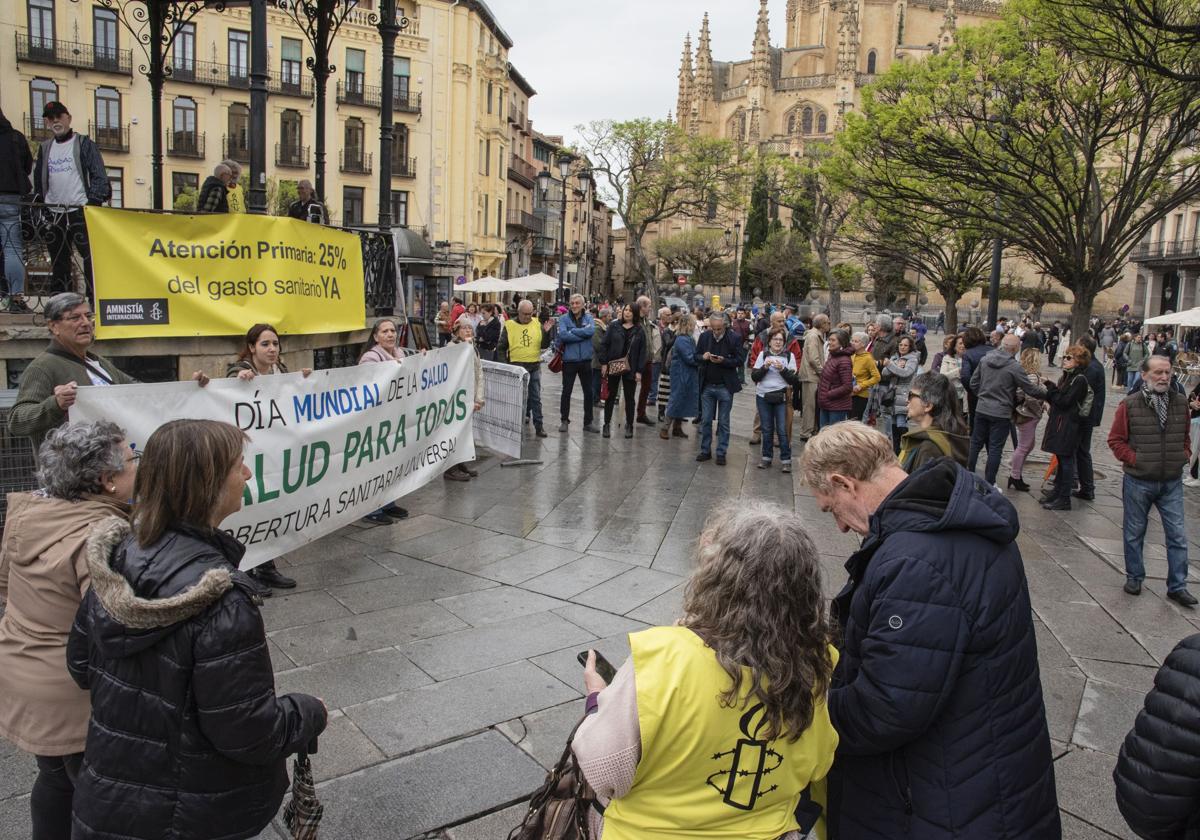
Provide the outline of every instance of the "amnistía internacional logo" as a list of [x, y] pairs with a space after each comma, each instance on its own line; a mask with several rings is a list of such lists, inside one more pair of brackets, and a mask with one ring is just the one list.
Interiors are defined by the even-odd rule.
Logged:
[[150, 298], [148, 299], [100, 299], [98, 309], [100, 326], [165, 325], [169, 323], [168, 301], [164, 298]]

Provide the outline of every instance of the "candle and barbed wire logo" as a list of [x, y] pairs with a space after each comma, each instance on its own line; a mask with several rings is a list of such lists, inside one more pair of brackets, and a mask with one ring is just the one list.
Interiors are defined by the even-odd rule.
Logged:
[[769, 742], [758, 739], [758, 735], [766, 722], [763, 704], [757, 704], [747, 710], [740, 720], [739, 725], [742, 735], [734, 749], [713, 755], [712, 760], [730, 759], [730, 766], [714, 773], [707, 778], [707, 785], [719, 791], [725, 804], [741, 810], [752, 810], [760, 799], [779, 788], [773, 784], [763, 789], [765, 778], [780, 768], [784, 756], [770, 748]]

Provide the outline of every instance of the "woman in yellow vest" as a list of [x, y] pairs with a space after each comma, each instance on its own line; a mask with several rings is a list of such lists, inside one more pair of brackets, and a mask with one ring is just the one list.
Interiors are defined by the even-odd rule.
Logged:
[[816, 821], [825, 779], [838, 743], [825, 703], [836, 656], [822, 591], [817, 549], [797, 516], [780, 508], [767, 506], [735, 512], [705, 530], [699, 541], [698, 566], [688, 585], [680, 623], [629, 634], [631, 654], [608, 687], [595, 671], [593, 655], [585, 672], [588, 716], [576, 732], [572, 747], [584, 775], [606, 807], [603, 814], [592, 812], [593, 836], [609, 840], [798, 840]]
[[233, 177], [227, 187], [227, 200], [230, 213], [246, 213], [246, 202], [243, 188], [240, 183], [242, 169], [240, 164], [232, 159], [221, 161], [230, 168]]

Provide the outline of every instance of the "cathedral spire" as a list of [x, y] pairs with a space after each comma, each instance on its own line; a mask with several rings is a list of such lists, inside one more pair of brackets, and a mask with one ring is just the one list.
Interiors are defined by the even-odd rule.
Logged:
[[854, 76], [858, 66], [860, 38], [860, 28], [858, 0], [850, 0], [846, 4], [838, 27], [839, 37], [837, 65], [837, 75], [842, 76]]
[[694, 93], [694, 97], [699, 103], [703, 113], [707, 105], [714, 97], [713, 61], [712, 57], [708, 14], [705, 13], [700, 32], [697, 50]]
[[676, 113], [680, 125], [684, 125], [691, 108], [695, 78], [692, 59], [692, 47], [689, 32], [685, 39], [679, 75], [679, 86]]
[[749, 85], [753, 87], [770, 85], [771, 81], [770, 62], [770, 45], [768, 0], [760, 0], [760, 5], [753, 44], [751, 64], [749, 74]]
[[957, 27], [957, 17], [955, 0], [947, 0], [947, 4], [939, 36], [939, 45], [941, 49], [945, 49], [954, 43]]

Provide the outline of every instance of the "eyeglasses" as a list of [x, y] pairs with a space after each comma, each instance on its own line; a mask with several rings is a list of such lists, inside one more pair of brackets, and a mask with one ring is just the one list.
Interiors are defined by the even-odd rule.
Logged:
[[85, 312], [83, 313], [78, 313], [68, 316], [67, 315], [54, 320], [63, 321], [69, 323], [78, 323], [84, 320], [91, 321], [95, 321], [95, 314], [91, 312]]
[[910, 391], [908, 396], [909, 400], [914, 398], [921, 399], [923, 398], [921, 393], [913, 391]]
[[129, 457], [125, 459], [124, 463], [136, 463], [140, 461], [142, 457], [142, 453], [138, 451], [133, 451]]

